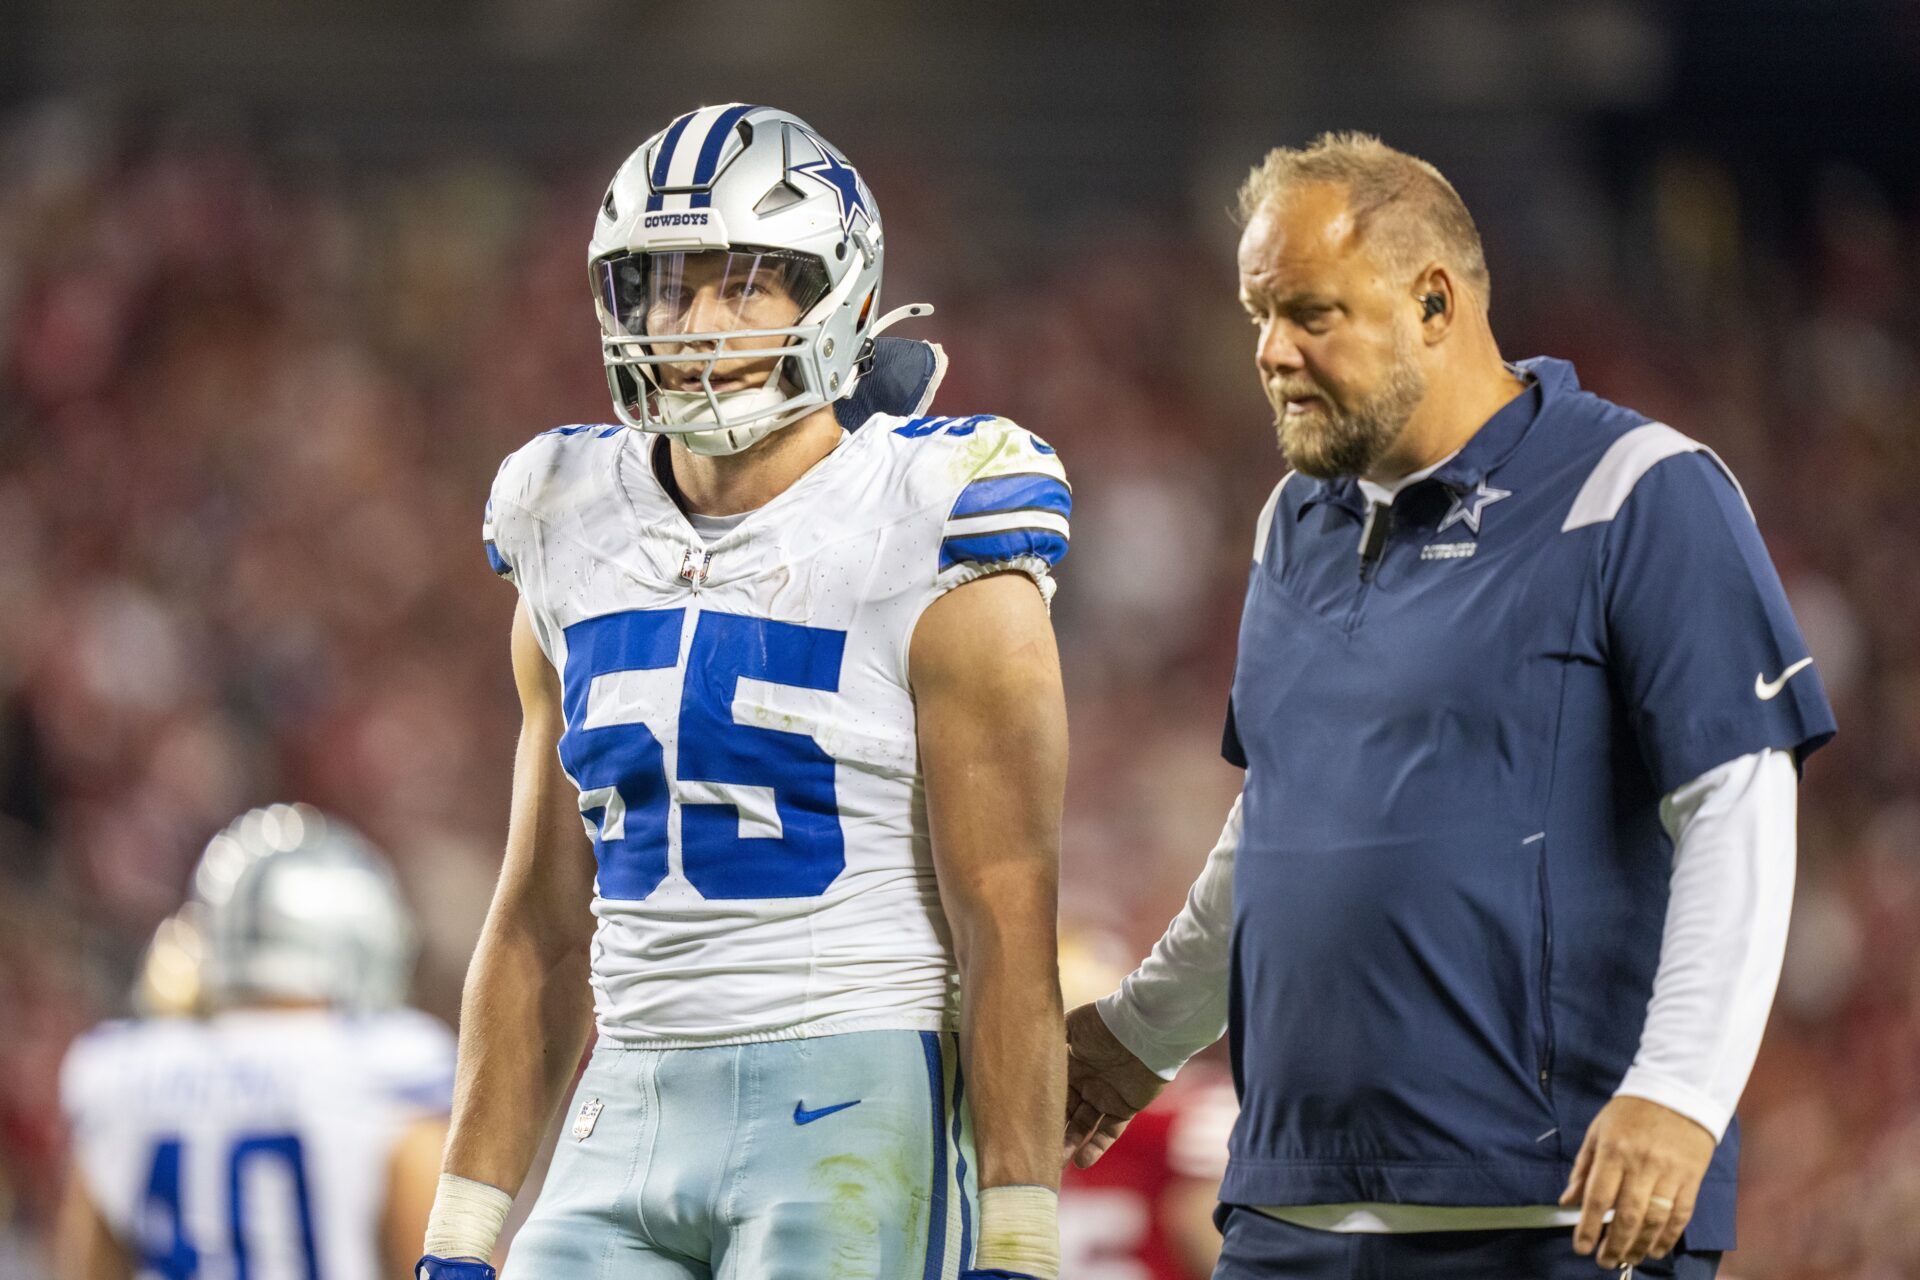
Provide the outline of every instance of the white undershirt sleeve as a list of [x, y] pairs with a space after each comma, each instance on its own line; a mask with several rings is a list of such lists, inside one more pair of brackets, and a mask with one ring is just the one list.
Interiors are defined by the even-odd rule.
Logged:
[[1661, 820], [1675, 846], [1661, 952], [1638, 1053], [1616, 1093], [1654, 1101], [1700, 1123], [1719, 1140], [1728, 1126], [1756, 1057], [1782, 967], [1795, 879], [1797, 774], [1789, 752], [1771, 749], [1729, 761], [1670, 793], [1661, 804]]
[[1232, 923], [1233, 865], [1242, 831], [1242, 799], [1236, 798], [1221, 834], [1187, 900], [1147, 958], [1114, 993], [1096, 1003], [1100, 1016], [1119, 1041], [1148, 1067], [1169, 1081], [1188, 1059], [1221, 1038], [1228, 1024], [1228, 970]]

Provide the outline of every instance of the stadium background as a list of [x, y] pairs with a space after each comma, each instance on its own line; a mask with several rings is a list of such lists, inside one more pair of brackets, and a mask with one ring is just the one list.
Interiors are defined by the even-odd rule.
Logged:
[[585, 233], [609, 172], [650, 131], [699, 101], [766, 100], [800, 112], [851, 154], [878, 195], [889, 237], [887, 298], [932, 301], [953, 368], [938, 407], [1005, 412], [1057, 444], [1076, 485], [1075, 538], [1057, 605], [1074, 729], [1065, 898], [1076, 923], [1143, 948], [1177, 906], [1237, 785], [1215, 751], [1253, 516], [1281, 469], [1233, 291], [1231, 189], [1265, 148], [1331, 127], [1368, 128], [1442, 166], [1476, 213], [1491, 251], [1495, 327], [1507, 353], [1570, 356], [1588, 385], [1702, 437], [1741, 475], [1834, 698], [1843, 732], [1807, 771], [1799, 897], [1784, 988], [1747, 1098], [1740, 1276], [1817, 1280], [1920, 1275], [1920, 505], [1913, 500], [1920, 391], [1920, 7], [1880, 0], [1525, 5], [1476, 0], [1034, 6], [532, 0], [6, 1], [0, 28], [0, 1277], [36, 1277], [63, 1153], [54, 1072], [70, 1037], [123, 1005], [134, 962], [207, 836], [248, 803], [299, 797], [345, 813], [394, 853], [428, 934], [418, 997], [449, 1019], [502, 839], [515, 711], [505, 651], [512, 592], [487, 571], [477, 526], [498, 459], [539, 429], [608, 415], [584, 273]]

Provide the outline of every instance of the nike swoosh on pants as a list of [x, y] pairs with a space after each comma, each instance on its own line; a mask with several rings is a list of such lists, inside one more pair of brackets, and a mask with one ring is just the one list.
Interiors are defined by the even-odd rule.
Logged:
[[810, 1111], [804, 1108], [804, 1102], [797, 1102], [793, 1116], [794, 1124], [805, 1125], [829, 1115], [858, 1105], [860, 1100], [855, 1100]]

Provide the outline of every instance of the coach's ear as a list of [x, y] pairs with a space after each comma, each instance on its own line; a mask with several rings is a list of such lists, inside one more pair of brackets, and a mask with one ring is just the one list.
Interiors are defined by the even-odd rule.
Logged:
[[947, 359], [940, 345], [919, 340], [883, 336], [875, 339], [871, 364], [849, 395], [834, 403], [835, 416], [844, 430], [856, 430], [876, 414], [912, 417], [926, 413], [947, 370]]
[[1415, 281], [1412, 288], [1412, 298], [1423, 339], [1430, 345], [1441, 340], [1451, 328], [1459, 300], [1450, 276], [1445, 267], [1436, 263], [1425, 269]]

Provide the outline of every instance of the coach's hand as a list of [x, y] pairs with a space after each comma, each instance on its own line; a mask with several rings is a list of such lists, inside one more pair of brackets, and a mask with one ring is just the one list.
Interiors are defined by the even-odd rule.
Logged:
[[[1717, 1144], [1708, 1129], [1662, 1105], [1635, 1097], [1615, 1097], [1601, 1110], [1587, 1132], [1560, 1204], [1580, 1204], [1582, 1212], [1574, 1233], [1574, 1249], [1583, 1255], [1600, 1248], [1595, 1261], [1607, 1269], [1639, 1264], [1649, 1257], [1663, 1257], [1673, 1248], [1693, 1213], [1697, 1192]], [[1602, 1239], [1603, 1217], [1610, 1210], [1614, 1213]]]
[[1166, 1082], [1139, 1060], [1113, 1035], [1091, 1002], [1072, 1010], [1066, 1017], [1068, 1057], [1067, 1118], [1062, 1162], [1070, 1157], [1078, 1168], [1090, 1168], [1123, 1132], [1128, 1122], [1165, 1088]]

